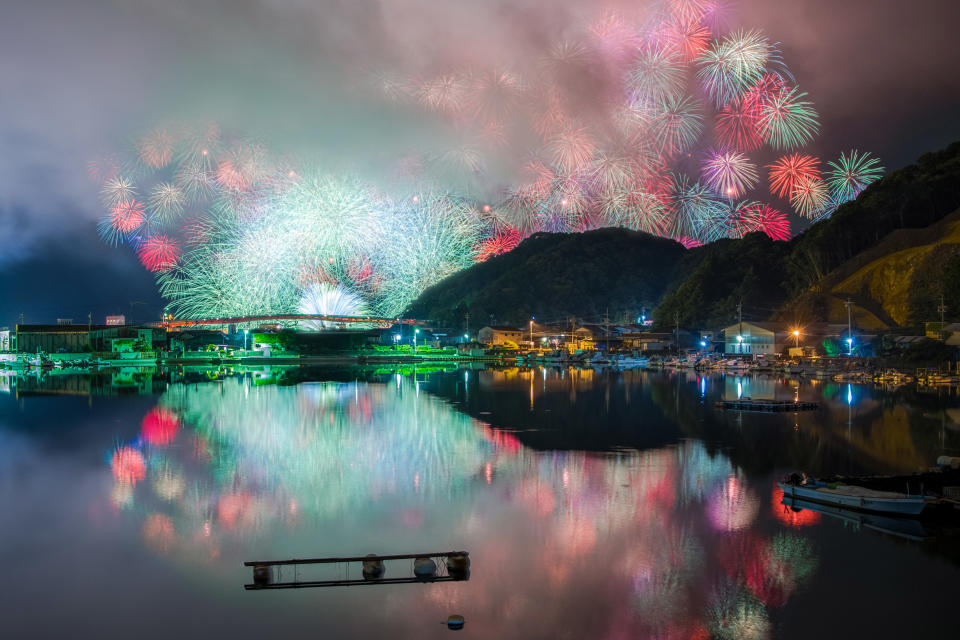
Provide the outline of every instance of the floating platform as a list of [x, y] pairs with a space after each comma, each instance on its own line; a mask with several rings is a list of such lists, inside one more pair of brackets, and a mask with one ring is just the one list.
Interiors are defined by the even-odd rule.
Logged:
[[[387, 555], [370, 554], [361, 556], [250, 561], [244, 562], [244, 566], [253, 567], [253, 583], [244, 585], [245, 590], [260, 590], [344, 586], [459, 581], [469, 580], [470, 570], [469, 552], [464, 551]], [[301, 579], [299, 568], [304, 565], [325, 565], [342, 564], [343, 579]], [[397, 572], [398, 564], [405, 569], [403, 560], [409, 560], [409, 570], [389, 576], [385, 562], [394, 561], [390, 572]], [[288, 578], [292, 575], [292, 580], [284, 580], [284, 572]]]
[[779, 400], [754, 400], [746, 398], [734, 401], [720, 401], [716, 402], [716, 408], [727, 410], [761, 412], [787, 412], [810, 411], [819, 409], [819, 404], [815, 402], [804, 402]]

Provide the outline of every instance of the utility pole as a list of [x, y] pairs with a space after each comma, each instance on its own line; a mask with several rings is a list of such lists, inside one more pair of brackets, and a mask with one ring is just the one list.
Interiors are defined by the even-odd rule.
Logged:
[[743, 333], [742, 328], [742, 298], [740, 298], [737, 306], [739, 327], [738, 334], [738, 353], [742, 353], [742, 337]]
[[679, 354], [679, 311], [675, 311], [675, 346], [678, 356]]
[[940, 328], [939, 333], [942, 340], [944, 337], [944, 317], [946, 309], [944, 302], [944, 297], [941, 293], [940, 297], [940, 301], [938, 306], [938, 310], [940, 315]]
[[848, 298], [844, 303], [847, 309], [848, 313], [848, 332], [847, 337], [848, 351], [848, 355], [852, 355], [852, 301]]
[[606, 353], [609, 354], [609, 309], [607, 308], [605, 312], [605, 319], [604, 323], [605, 325]]
[[470, 315], [469, 311], [467, 311], [465, 315], [465, 333], [469, 335], [470, 331], [469, 329]]

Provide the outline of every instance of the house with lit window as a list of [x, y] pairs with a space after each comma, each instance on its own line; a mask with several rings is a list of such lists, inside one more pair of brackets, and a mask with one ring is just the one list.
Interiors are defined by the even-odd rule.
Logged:
[[509, 343], [514, 346], [520, 345], [525, 340], [529, 342], [529, 338], [519, 327], [505, 326], [485, 326], [479, 330], [478, 337], [478, 341], [483, 344], [494, 345], [504, 345]]
[[723, 329], [725, 355], [755, 355], [774, 356], [780, 353], [788, 343], [788, 338], [792, 336], [785, 324], [768, 322], [745, 321], [741, 323], [736, 323]]

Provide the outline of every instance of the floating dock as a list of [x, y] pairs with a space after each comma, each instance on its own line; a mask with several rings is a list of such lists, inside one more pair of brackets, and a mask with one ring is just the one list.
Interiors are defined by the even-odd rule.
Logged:
[[[469, 580], [470, 559], [467, 551], [450, 551], [414, 554], [382, 555], [370, 554], [362, 556], [251, 561], [244, 562], [244, 566], [253, 567], [253, 583], [244, 585], [245, 590], [256, 590], [343, 586], [458, 581]], [[336, 579], [301, 579], [300, 568], [304, 565], [327, 565], [340, 564], [344, 577]], [[387, 562], [393, 561], [390, 567], [392, 573], [405, 568], [403, 560], [409, 561], [409, 569], [401, 571], [396, 575], [387, 576]]]
[[778, 400], [754, 400], [745, 398], [733, 401], [719, 401], [715, 404], [717, 408], [727, 410], [759, 412], [793, 412], [818, 410], [819, 404], [815, 402], [807, 402]]

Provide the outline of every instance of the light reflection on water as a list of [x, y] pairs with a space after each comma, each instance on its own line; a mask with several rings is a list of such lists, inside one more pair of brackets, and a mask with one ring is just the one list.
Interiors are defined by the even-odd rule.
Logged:
[[[34, 616], [20, 630], [43, 626], [53, 636], [69, 634], [84, 610], [93, 618], [150, 619], [138, 631], [143, 637], [169, 637], [177, 625], [158, 602], [197, 621], [217, 611], [221, 634], [351, 637], [432, 637], [446, 630], [436, 623], [457, 612], [467, 618], [466, 636], [481, 638], [811, 638], [823, 607], [839, 602], [872, 610], [872, 637], [904, 637], [904, 621], [882, 615], [907, 605], [921, 611], [927, 631], [946, 628], [936, 615], [959, 575], [955, 568], [912, 547], [812, 512], [786, 509], [772, 478], [793, 468], [819, 472], [911, 470], [958, 446], [955, 397], [900, 396], [858, 385], [677, 372], [510, 369], [370, 375], [345, 370], [323, 377], [349, 381], [289, 384], [295, 371], [264, 370], [235, 376], [223, 371], [135, 372], [122, 376], [20, 377], [0, 389], [0, 499], [26, 525], [36, 522], [35, 513], [85, 512], [56, 526], [1, 531], [0, 559], [11, 574], [23, 575], [55, 556], [56, 578], [25, 582], [0, 603], [0, 613], [17, 612], [46, 593], [62, 616]], [[243, 560], [430, 551], [468, 549], [473, 561], [469, 582], [251, 594], [241, 589], [251, 578]], [[738, 395], [759, 398], [817, 400], [823, 408], [808, 414], [756, 415], [717, 411], [713, 402]], [[918, 586], [906, 594], [884, 585], [885, 574]], [[70, 573], [59, 566], [82, 566], [82, 588], [68, 589]], [[39, 395], [88, 396], [68, 412], [59, 398]], [[94, 447], [92, 471], [82, 464], [90, 446]], [[59, 479], [46, 491], [36, 491], [47, 477]], [[116, 582], [129, 568], [135, 579]]]
[[[382, 554], [422, 550], [415, 540], [434, 540], [440, 548], [468, 548], [474, 561], [472, 581], [392, 594], [389, 600], [398, 609], [440, 606], [451, 611], [466, 609], [490, 637], [520, 636], [522, 628], [533, 632], [545, 612], [555, 615], [558, 633], [567, 625], [617, 638], [644, 632], [664, 637], [768, 638], [770, 608], [785, 606], [791, 594], [807, 582], [816, 567], [814, 546], [796, 529], [768, 535], [751, 529], [762, 506], [769, 504], [722, 453], [710, 454], [697, 440], [652, 450], [600, 454], [531, 451], [510, 434], [462, 414], [435, 396], [418, 392], [416, 381], [403, 377], [390, 384], [347, 383], [253, 386], [248, 378], [228, 379], [218, 384], [173, 385], [144, 417], [138, 437], [118, 447], [109, 458], [114, 481], [110, 501], [139, 522], [144, 544], [150, 551], [183, 561], [217, 563], [224, 546], [269, 549], [275, 539], [274, 556], [290, 555], [282, 541], [347, 520], [347, 530], [383, 528]], [[603, 619], [565, 619], [564, 612], [586, 586], [594, 589]], [[335, 553], [367, 553], [347, 539], [317, 544]], [[526, 576], [518, 586], [510, 576]]]

